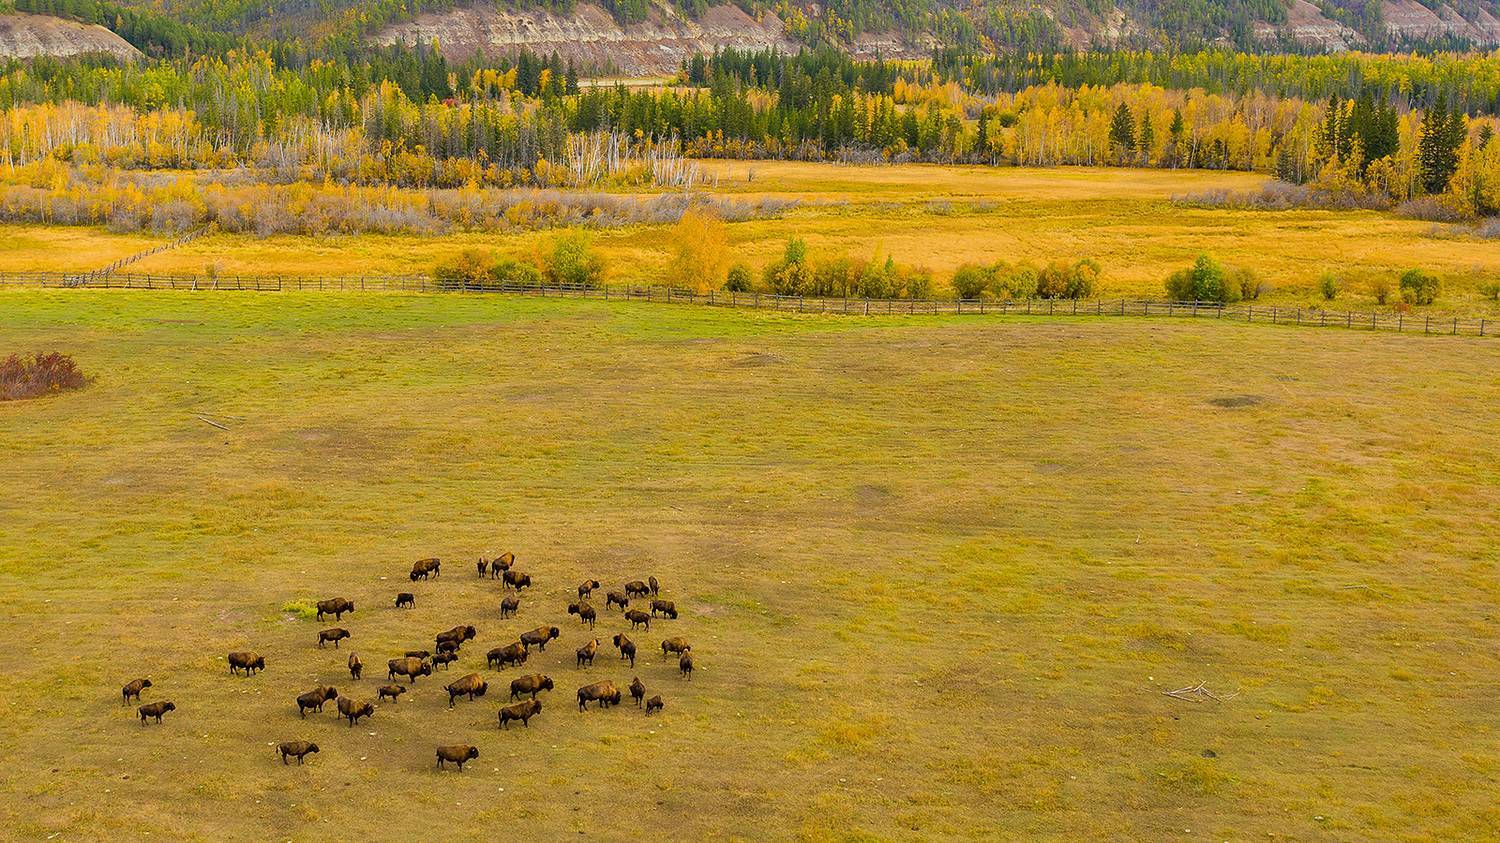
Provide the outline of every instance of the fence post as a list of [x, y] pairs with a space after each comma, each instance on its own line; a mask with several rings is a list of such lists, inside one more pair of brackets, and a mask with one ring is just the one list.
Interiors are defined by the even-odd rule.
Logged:
[[1458, 331], [1458, 320], [1456, 316], [1453, 321], [1453, 328], [1452, 335], [1457, 335]]
[[1424, 330], [1424, 334], [1430, 333], [1430, 315], [1425, 316]]
[[1481, 317], [1480, 322], [1480, 330], [1479, 335], [1484, 338], [1485, 334], [1485, 319]]

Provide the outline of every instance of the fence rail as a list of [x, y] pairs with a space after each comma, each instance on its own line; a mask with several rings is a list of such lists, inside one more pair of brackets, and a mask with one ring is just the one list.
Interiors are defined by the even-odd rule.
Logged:
[[1497, 335], [1497, 319], [1447, 314], [1408, 314], [1400, 312], [1342, 311], [1298, 307], [1132, 299], [986, 301], [982, 300], [899, 300], [794, 296], [722, 291], [699, 292], [660, 285], [611, 284], [591, 287], [501, 281], [461, 284], [438, 282], [427, 276], [274, 277], [110, 273], [0, 272], [0, 287], [85, 288], [208, 291], [290, 291], [498, 293], [582, 299], [647, 301], [768, 310], [789, 313], [855, 315], [990, 315], [1178, 317], [1362, 330], [1487, 337]]

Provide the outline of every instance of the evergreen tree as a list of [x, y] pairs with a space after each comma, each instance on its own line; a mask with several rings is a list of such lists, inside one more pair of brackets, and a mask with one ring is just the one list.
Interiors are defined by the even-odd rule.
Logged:
[[1154, 144], [1154, 138], [1155, 132], [1149, 112], [1143, 114], [1138, 137], [1138, 145], [1144, 161], [1147, 165], [1151, 165], [1150, 157]]
[[1462, 141], [1462, 114], [1455, 114], [1460, 130], [1454, 131], [1454, 120], [1450, 117], [1445, 96], [1440, 94], [1434, 104], [1424, 115], [1418, 143], [1418, 166], [1423, 187], [1430, 194], [1439, 194], [1445, 192], [1458, 166], [1458, 149]]
[[1134, 121], [1127, 104], [1122, 102], [1113, 116], [1109, 133], [1109, 139], [1112, 146], [1116, 148], [1121, 155], [1126, 155], [1135, 149], [1134, 126]]

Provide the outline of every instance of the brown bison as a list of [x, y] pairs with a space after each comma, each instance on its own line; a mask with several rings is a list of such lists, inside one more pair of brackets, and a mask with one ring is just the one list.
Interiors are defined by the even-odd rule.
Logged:
[[636, 646], [624, 633], [618, 633], [613, 638], [613, 642], [620, 652], [620, 656], [621, 660], [629, 659], [631, 668], [635, 667]]
[[629, 598], [624, 593], [616, 591], [609, 591], [606, 595], [606, 608], [607, 610], [612, 606], [618, 605], [621, 610], [628, 608], [629, 602]]
[[659, 600], [652, 600], [651, 607], [651, 613], [654, 618], [659, 613], [664, 616], [674, 620], [678, 619], [678, 614], [673, 601]]
[[502, 619], [508, 617], [513, 617], [518, 610], [520, 604], [520, 600], [519, 596], [507, 596], [502, 599], [500, 606], [500, 616]]
[[638, 626], [643, 626], [649, 632], [651, 617], [649, 613], [636, 609], [631, 609], [625, 613], [624, 617], [632, 623], [632, 630]]
[[680, 674], [690, 680], [694, 668], [693, 657], [691, 651], [685, 651], [680, 655], [679, 662]]
[[559, 627], [551, 627], [543, 626], [521, 634], [520, 641], [528, 651], [530, 646], [534, 645], [538, 646], [544, 652], [546, 643], [559, 637], [560, 633]]
[[405, 657], [398, 659], [392, 659], [388, 661], [388, 681], [394, 681], [398, 675], [407, 677], [414, 683], [419, 676], [431, 676], [432, 666], [424, 660], [413, 657]]
[[247, 676], [264, 669], [265, 662], [264, 658], [253, 652], [247, 651], [237, 651], [228, 654], [227, 659], [232, 674], [238, 674], [241, 670]]
[[489, 562], [482, 557], [480, 557], [477, 563], [477, 572], [479, 578], [484, 578], [489, 568]]
[[594, 638], [583, 646], [577, 649], [577, 667], [582, 668], [586, 663], [590, 666], [592, 666], [599, 644], [599, 639]]
[[399, 609], [405, 607], [414, 609], [415, 603], [414, 593], [402, 592], [397, 595], [395, 599], [395, 607]]
[[550, 677], [540, 674], [533, 674], [513, 680], [511, 684], [511, 700], [515, 700], [525, 695], [529, 694], [532, 699], [536, 698], [539, 692], [545, 690], [549, 691], [554, 689], [554, 683]]
[[528, 657], [528, 652], [523, 644], [519, 642], [515, 642], [506, 646], [494, 648], [487, 653], [487, 667], [496, 665], [502, 670], [509, 664], [519, 667], [525, 663]]
[[440, 651], [444, 649], [443, 644], [448, 641], [454, 645], [451, 649], [457, 649], [464, 642], [475, 639], [477, 632], [473, 625], [460, 625], [441, 633], [436, 636], [437, 649]]
[[362, 671], [362, 662], [356, 653], [351, 653], [347, 662], [352, 679], [357, 681], [361, 679]]
[[320, 631], [318, 635], [318, 647], [322, 648], [327, 642], [332, 641], [337, 649], [341, 640], [351, 637], [351, 633], [347, 629], [341, 628], [333, 628]]
[[651, 596], [655, 597], [659, 596], [659, 584], [657, 578], [653, 576], [648, 576], [648, 584]]
[[383, 703], [388, 698], [393, 704], [398, 703], [398, 697], [406, 692], [406, 687], [398, 684], [389, 684], [381, 686], [377, 689], [377, 697], [378, 701]]
[[529, 719], [542, 711], [542, 701], [532, 698], [515, 704], [504, 706], [499, 710], [498, 719], [501, 728], [506, 729], [510, 720], [520, 720], [524, 726], [529, 727]]
[[459, 697], [467, 695], [471, 702], [478, 696], [484, 696], [487, 691], [488, 683], [477, 674], [468, 674], [447, 685], [444, 689], [450, 694], [450, 709], [454, 707], [455, 700]]
[[512, 569], [504, 571], [503, 578], [503, 584], [505, 588], [512, 588], [518, 591], [532, 585], [530, 576]]
[[502, 576], [504, 572], [508, 570], [513, 566], [515, 558], [515, 553], [507, 552], [502, 554], [491, 562], [491, 578], [498, 578]]
[[152, 687], [152, 681], [148, 678], [142, 678], [129, 681], [122, 689], [122, 705], [128, 704], [129, 700], [133, 697], [139, 703], [141, 691], [145, 688]]
[[650, 593], [650, 587], [643, 581], [637, 580], [625, 584], [624, 589], [626, 594], [631, 597], [644, 597]]
[[664, 657], [670, 653], [682, 653], [691, 650], [691, 646], [684, 637], [673, 637], [662, 641], [661, 648]]
[[281, 743], [278, 748], [283, 765], [287, 764], [287, 757], [296, 757], [300, 766], [303, 762], [304, 756], [311, 753], [316, 753], [320, 751], [316, 743], [299, 740]]
[[455, 763], [461, 772], [466, 761], [479, 758], [479, 750], [475, 747], [467, 745], [438, 746], [436, 750], [437, 765], [438, 769], [444, 769], [446, 763]]
[[138, 709], [138, 713], [143, 726], [147, 723], [148, 718], [154, 718], [159, 725], [165, 713], [176, 710], [175, 703], [168, 701], [158, 701], [142, 705]]
[[606, 680], [581, 687], [577, 692], [579, 711], [586, 711], [586, 704], [591, 701], [598, 701], [598, 707], [602, 709], [610, 705], [618, 705], [622, 698], [622, 694], [612, 681]]
[[343, 613], [352, 613], [354, 609], [354, 603], [341, 597], [320, 601], [316, 604], [317, 608], [316, 619], [321, 622], [326, 615], [333, 615], [336, 620], [340, 620]]
[[436, 654], [432, 657], [431, 662], [435, 667], [440, 667], [444, 670], [447, 670], [448, 666], [460, 658], [456, 652], [446, 650]]
[[436, 558], [421, 559], [413, 564], [410, 576], [411, 581], [425, 580], [431, 577], [438, 577], [440, 574], [440, 560]]
[[594, 580], [586, 580], [578, 586], [577, 591], [579, 600], [581, 601], [589, 597], [593, 591], [601, 587], [600, 581]]
[[333, 686], [320, 686], [300, 695], [295, 699], [299, 710], [299, 716], [305, 718], [306, 710], [311, 709], [320, 714], [325, 703], [334, 700], [338, 697], [338, 693]]
[[437, 643], [438, 654], [456, 654], [460, 649], [460, 642], [455, 640], [445, 640]]
[[663, 709], [664, 705], [661, 695], [653, 695], [646, 703], [645, 708], [645, 712], [648, 716], [654, 711], [659, 711]]
[[340, 715], [348, 720], [351, 729], [359, 720], [373, 715], [375, 708], [373, 704], [366, 701], [357, 702], [347, 697], [340, 696], [337, 700], [337, 709]]
[[640, 706], [646, 692], [646, 688], [638, 677], [634, 677], [629, 687], [631, 695], [636, 706]]
[[579, 616], [581, 623], [587, 623], [591, 629], [594, 627], [596, 619], [596, 612], [594, 608], [586, 602], [580, 603], [570, 603], [568, 609], [568, 614], [575, 614]]
[[409, 658], [427, 659], [431, 657], [431, 651], [423, 649], [405, 651], [403, 655]]

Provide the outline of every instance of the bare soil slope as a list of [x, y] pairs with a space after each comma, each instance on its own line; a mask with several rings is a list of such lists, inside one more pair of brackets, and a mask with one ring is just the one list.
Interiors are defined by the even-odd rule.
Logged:
[[127, 59], [140, 57], [139, 51], [115, 33], [99, 25], [87, 24], [44, 15], [17, 13], [0, 15], [0, 58], [27, 58], [40, 55], [67, 56], [90, 53], [104, 53]]

